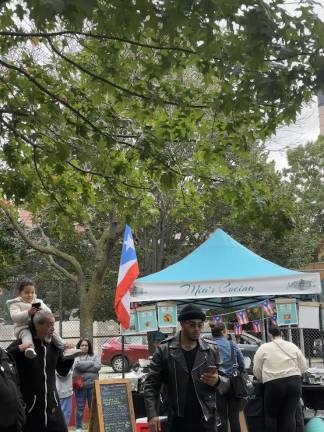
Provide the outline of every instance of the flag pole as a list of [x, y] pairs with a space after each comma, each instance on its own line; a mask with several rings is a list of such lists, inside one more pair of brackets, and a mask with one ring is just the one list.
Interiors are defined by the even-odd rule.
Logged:
[[126, 336], [122, 335], [122, 341], [121, 339], [122, 345], [122, 379], [126, 378], [125, 377], [125, 337]]
[[[135, 248], [131, 228], [126, 223], [119, 268], [116, 293], [115, 294], [115, 301], [114, 303], [116, 316], [119, 322], [124, 329], [128, 329], [130, 324], [130, 288], [132, 287], [134, 280], [139, 276], [139, 270]], [[125, 342], [124, 335], [121, 333], [122, 351], [122, 379], [125, 375]]]

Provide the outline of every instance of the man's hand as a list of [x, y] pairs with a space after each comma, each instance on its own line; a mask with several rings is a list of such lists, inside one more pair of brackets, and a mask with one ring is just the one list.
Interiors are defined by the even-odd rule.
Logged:
[[159, 432], [161, 431], [161, 427], [159, 419], [159, 417], [152, 417], [149, 421], [149, 428], [150, 432]]
[[206, 372], [201, 375], [200, 380], [204, 383], [210, 386], [216, 386], [219, 380], [219, 376], [217, 372], [210, 373]]
[[28, 315], [31, 317], [40, 309], [33, 307], [31, 307], [28, 311]]
[[24, 352], [27, 348], [31, 348], [32, 347], [32, 343], [26, 343], [18, 345], [19, 350], [22, 352]]

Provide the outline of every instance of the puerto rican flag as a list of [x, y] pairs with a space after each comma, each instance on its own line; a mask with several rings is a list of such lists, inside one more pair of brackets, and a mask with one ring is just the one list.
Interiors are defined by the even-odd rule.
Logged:
[[237, 320], [240, 325], [247, 324], [249, 321], [247, 313], [246, 309], [235, 312]]
[[242, 332], [242, 327], [239, 323], [235, 322], [234, 325], [234, 332], [235, 336], [239, 336], [241, 335], [243, 331]]
[[130, 288], [132, 287], [134, 280], [139, 276], [139, 270], [135, 248], [131, 228], [126, 224], [120, 262], [117, 286], [115, 297], [115, 312], [118, 320], [124, 329], [128, 329], [130, 324]]
[[223, 323], [223, 316], [221, 315], [216, 315], [218, 316], [214, 316], [214, 322], [217, 324]]
[[253, 332], [257, 333], [261, 333], [262, 331], [262, 329], [261, 320], [253, 320], [252, 322], [252, 326]]
[[275, 326], [279, 325], [278, 324], [277, 319], [277, 315], [275, 312], [270, 318], [271, 324]]
[[274, 313], [275, 312], [271, 303], [269, 300], [265, 300], [261, 302], [261, 306], [264, 311], [266, 315], [267, 316], [271, 317]]

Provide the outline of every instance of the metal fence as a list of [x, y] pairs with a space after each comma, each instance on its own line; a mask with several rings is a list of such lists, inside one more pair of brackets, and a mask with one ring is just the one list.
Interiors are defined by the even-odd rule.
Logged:
[[[76, 344], [80, 338], [80, 321], [78, 316], [79, 306], [79, 300], [76, 288], [70, 280], [42, 280], [37, 282], [37, 296], [43, 300], [51, 309], [56, 319], [55, 326], [56, 331], [67, 341]], [[5, 348], [15, 339], [14, 332], [14, 326], [11, 320], [7, 306], [6, 301], [17, 296], [17, 286], [18, 280], [11, 280], [0, 283], [0, 347]], [[95, 352], [100, 354], [103, 344], [110, 341], [114, 337], [119, 335], [119, 324], [113, 320], [108, 320], [96, 321], [93, 322], [93, 343]]]
[[[80, 322], [78, 317], [79, 303], [78, 293], [69, 280], [44, 280], [38, 281], [38, 297], [43, 299], [48, 306], [50, 306], [56, 318], [56, 330], [65, 340], [76, 344], [80, 338]], [[282, 328], [285, 338], [298, 345], [308, 360], [310, 366], [324, 365], [323, 340], [323, 332], [317, 329], [300, 329], [295, 326]], [[0, 346], [6, 348], [14, 339], [13, 327], [6, 304], [7, 299], [16, 297], [17, 279], [0, 283]], [[93, 340], [94, 350], [100, 355], [104, 343], [109, 342], [120, 335], [119, 325], [116, 321], [107, 319], [108, 320], [94, 321], [93, 326]], [[139, 335], [127, 336], [126, 344], [144, 344], [143, 334]], [[265, 325], [262, 333], [256, 334], [250, 333], [263, 342], [267, 340], [267, 325]], [[205, 332], [210, 332], [208, 322], [206, 322]]]

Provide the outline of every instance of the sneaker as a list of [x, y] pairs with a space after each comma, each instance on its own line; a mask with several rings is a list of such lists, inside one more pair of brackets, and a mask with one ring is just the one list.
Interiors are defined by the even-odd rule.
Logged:
[[80, 349], [70, 348], [69, 349], [65, 349], [63, 352], [63, 355], [64, 359], [72, 359], [76, 357], [80, 356], [81, 352], [81, 350]]
[[35, 358], [37, 355], [34, 349], [32, 348], [27, 348], [24, 352], [24, 354], [26, 358], [31, 359]]

